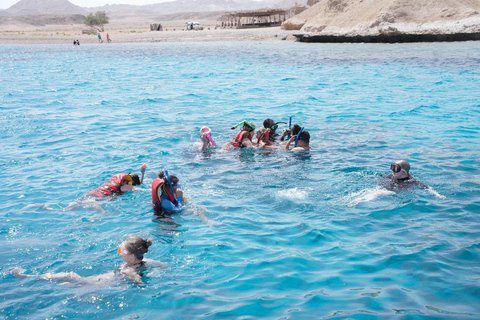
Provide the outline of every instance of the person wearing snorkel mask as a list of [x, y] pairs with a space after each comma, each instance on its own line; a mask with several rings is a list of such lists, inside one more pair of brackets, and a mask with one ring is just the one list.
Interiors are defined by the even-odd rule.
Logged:
[[446, 198], [437, 192], [431, 187], [424, 183], [414, 178], [410, 173], [410, 164], [405, 160], [400, 160], [390, 165], [390, 168], [392, 172], [391, 174], [380, 174], [381, 177], [386, 178], [381, 181], [381, 185], [388, 190], [396, 192], [413, 187], [425, 189], [430, 193], [434, 195], [439, 198]]
[[[285, 149], [286, 151], [299, 152], [307, 151], [311, 149], [310, 145], [309, 144], [310, 139], [310, 135], [308, 131], [302, 129], [296, 135], [292, 135], [292, 136], [287, 143], [286, 142]], [[292, 142], [294, 143], [294, 147], [290, 150], [289, 149]]]
[[119, 173], [111, 178], [101, 186], [95, 189], [88, 192], [86, 196], [89, 196], [101, 198], [123, 194], [125, 192], [135, 190], [144, 190], [136, 187], [134, 187], [141, 184], [141, 181], [138, 175], [134, 173]]
[[252, 122], [248, 122], [245, 120], [230, 128], [233, 130], [237, 128], [238, 126], [242, 125], [242, 128], [235, 136], [225, 148], [228, 150], [232, 148], [244, 148], [242, 147], [251, 148], [255, 148], [255, 147], [252, 141], [253, 136], [256, 126]]
[[152, 240], [146, 240], [138, 236], [130, 236], [118, 246], [118, 254], [122, 256], [122, 259], [125, 263], [113, 271], [103, 274], [91, 276], [83, 277], [73, 272], [48, 273], [37, 275], [27, 275], [23, 273], [27, 270], [20, 268], [15, 268], [10, 273], [19, 278], [35, 278], [39, 280], [66, 282], [86, 284], [103, 284], [112, 282], [116, 279], [119, 280], [126, 279], [138, 285], [144, 285], [140, 274], [145, 267], [160, 267], [165, 268], [167, 264], [162, 262], [144, 258], [144, 254], [148, 252], [148, 248], [152, 245]]
[[162, 213], [167, 212], [178, 213], [184, 210], [186, 200], [183, 195], [183, 191], [178, 187], [179, 180], [176, 176], [172, 175], [168, 175], [168, 171], [158, 173], [158, 177], [152, 182], [152, 201], [154, 209], [156, 213]]
[[296, 135], [300, 132], [301, 128], [301, 126], [297, 124], [294, 124], [291, 129], [285, 129], [282, 131], [282, 135], [280, 139], [282, 141], [284, 141], [287, 136]]

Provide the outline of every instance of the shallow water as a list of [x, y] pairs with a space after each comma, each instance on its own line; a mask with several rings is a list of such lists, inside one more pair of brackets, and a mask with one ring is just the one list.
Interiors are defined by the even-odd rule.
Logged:
[[[116, 44], [69, 46], [0, 46], [0, 109], [2, 152], [0, 166], [2, 173], [0, 248], [2, 259], [0, 315], [6, 318], [162, 318], [166, 319], [219, 318], [383, 318], [388, 317], [475, 318], [480, 316], [479, 218], [480, 42], [386, 45], [348, 44], [306, 44], [285, 42]], [[149, 192], [132, 192], [104, 204], [106, 215], [86, 209], [66, 213], [60, 209], [120, 171], [138, 171], [141, 164], [147, 163], [146, 186], [165, 168], [180, 177], [190, 208], [206, 205], [209, 224], [190, 212], [159, 220], [154, 217]], [[226, 144], [235, 133], [229, 128], [240, 120], [251, 119], [259, 126], [266, 117], [287, 122], [290, 115], [310, 132], [313, 151], [306, 155], [296, 155], [277, 150], [214, 152], [201, 153], [193, 149], [201, 126], [209, 124], [219, 145]], [[144, 275], [145, 287], [122, 281], [100, 285], [61, 284], [16, 278], [9, 273], [13, 267], [24, 267], [28, 274], [74, 271], [83, 276], [105, 273], [120, 265], [117, 244], [133, 233], [154, 240], [147, 257], [169, 263], [167, 269], [151, 269]], [[421, 189], [412, 189], [396, 194], [380, 187], [378, 173], [388, 173], [390, 163], [400, 159], [410, 160], [413, 175], [433, 188], [438, 194]], [[22, 207], [45, 202], [55, 210]]]

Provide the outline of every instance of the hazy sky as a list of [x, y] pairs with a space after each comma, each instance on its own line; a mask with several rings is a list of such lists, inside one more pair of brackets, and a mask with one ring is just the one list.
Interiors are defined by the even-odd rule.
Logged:
[[[68, 0], [73, 4], [84, 7], [94, 7], [101, 6], [107, 4], [131, 4], [138, 5], [158, 3], [163, 2], [172, 1], [174, 0]], [[6, 9], [10, 7], [21, 0], [0, 0], [0, 9]]]
[[[108, 4], [129, 4], [138, 5], [151, 4], [164, 2], [175, 1], [173, 0], [68, 0], [74, 4], [83, 7], [96, 7]], [[0, 0], [0, 9], [6, 9], [10, 7], [21, 0]], [[261, 0], [255, 0], [258, 1], [263, 1]]]

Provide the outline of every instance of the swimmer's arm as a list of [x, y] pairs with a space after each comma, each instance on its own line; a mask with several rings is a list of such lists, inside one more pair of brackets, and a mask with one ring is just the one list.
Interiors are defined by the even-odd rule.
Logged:
[[149, 266], [155, 267], [166, 268], [168, 265], [168, 263], [166, 263], [158, 261], [151, 259], [146, 259], [144, 258], [143, 260], [146, 265]]
[[131, 185], [122, 185], [121, 188], [120, 187], [122, 194], [123, 192], [132, 191], [152, 191], [149, 189], [145, 189], [141, 188]]
[[289, 151], [290, 145], [291, 143], [295, 141], [296, 137], [296, 135], [293, 135], [286, 144], [285, 146], [285, 150], [288, 151]]
[[248, 137], [244, 137], [242, 141], [243, 146], [247, 147], [248, 148], [253, 148], [255, 147]]

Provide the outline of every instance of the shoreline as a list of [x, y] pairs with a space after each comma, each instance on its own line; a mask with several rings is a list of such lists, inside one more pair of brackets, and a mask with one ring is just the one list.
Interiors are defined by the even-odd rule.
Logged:
[[142, 21], [128, 21], [122, 22], [116, 21], [111, 24], [105, 25], [105, 31], [101, 33], [103, 43], [99, 43], [97, 34], [82, 34], [82, 30], [89, 29], [84, 25], [52, 25], [42, 26], [20, 25], [0, 25], [0, 44], [73, 44], [73, 40], [79, 40], [80, 44], [107, 44], [106, 38], [107, 32], [113, 43], [126, 43], [171, 42], [192, 42], [215, 41], [279, 41], [283, 40], [294, 41], [297, 39], [292, 35], [298, 31], [291, 30], [282, 30], [278, 27], [246, 29], [222, 29], [216, 26], [214, 22], [204, 25], [204, 30], [185, 30], [185, 26], [180, 22], [171, 22], [168, 24], [164, 24], [164, 31], [150, 31], [149, 26]]

